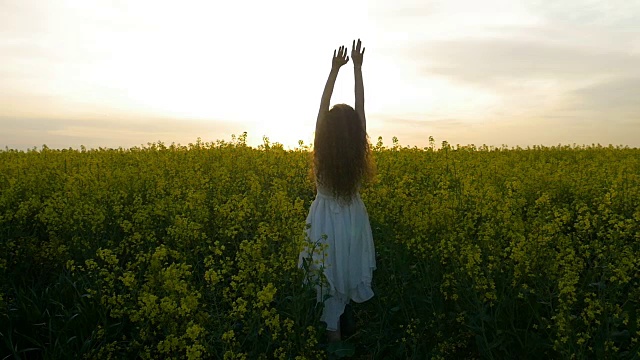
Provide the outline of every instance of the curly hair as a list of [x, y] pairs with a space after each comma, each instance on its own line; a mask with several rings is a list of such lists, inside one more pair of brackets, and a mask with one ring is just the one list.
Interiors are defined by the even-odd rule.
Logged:
[[352, 107], [346, 104], [336, 104], [325, 115], [317, 130], [315, 135], [313, 157], [313, 169], [316, 177], [316, 181], [324, 187], [332, 190], [334, 196], [340, 201], [348, 204], [358, 191], [360, 184], [371, 179], [373, 175], [373, 166], [370, 154], [370, 148], [367, 134], [358, 114]]

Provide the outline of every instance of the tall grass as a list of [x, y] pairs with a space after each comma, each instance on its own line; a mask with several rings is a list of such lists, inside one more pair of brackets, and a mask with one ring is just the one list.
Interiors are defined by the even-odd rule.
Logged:
[[257, 149], [246, 146], [246, 133], [230, 142], [196, 143], [183, 146], [158, 143], [131, 149], [0, 151], [0, 359], [132, 358], [297, 359], [307, 358], [408, 359], [640, 358], [640, 150], [618, 147], [568, 146], [515, 149], [448, 145], [420, 149], [400, 146], [396, 138], [390, 148], [379, 141], [373, 148], [377, 177], [360, 191], [371, 218], [378, 268], [374, 274], [374, 299], [353, 306], [358, 331], [338, 344], [327, 345], [312, 284], [304, 285], [305, 272], [297, 267], [298, 252], [304, 244], [304, 222], [315, 191], [309, 172], [309, 147], [289, 151], [267, 141]]

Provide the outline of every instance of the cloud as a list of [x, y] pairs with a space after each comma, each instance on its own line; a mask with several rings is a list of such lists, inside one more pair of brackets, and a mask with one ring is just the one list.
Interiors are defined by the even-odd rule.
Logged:
[[385, 125], [398, 129], [399, 128], [407, 128], [412, 130], [432, 128], [433, 129], [446, 129], [457, 128], [468, 125], [468, 123], [455, 118], [434, 118], [429, 116], [425, 116], [421, 119], [397, 117], [390, 115], [381, 115], [376, 117], [376, 120], [385, 123]]
[[569, 93], [573, 100], [567, 104], [566, 108], [567, 112], [573, 110], [582, 118], [586, 120], [600, 120], [608, 123], [612, 125], [629, 125], [631, 124], [640, 125], [640, 76], [636, 77], [623, 77], [601, 82], [593, 85], [577, 89]]
[[442, 76], [457, 82], [467, 83], [478, 86], [503, 86], [514, 81], [544, 79], [563, 81], [583, 81], [587, 79], [596, 79], [604, 77], [640, 75], [640, 56], [624, 53], [611, 53], [578, 47], [572, 47], [534, 41], [526, 41], [515, 39], [462, 39], [458, 40], [435, 42], [424, 46], [421, 56], [426, 63], [422, 68], [422, 74]]
[[478, 125], [473, 123], [453, 118], [439, 118], [434, 116], [414, 117], [405, 117], [381, 114], [375, 116], [375, 122], [382, 126], [377, 126], [369, 131], [372, 142], [378, 138], [378, 136], [382, 136], [385, 144], [389, 145], [391, 137], [398, 137], [400, 145], [406, 145], [427, 146], [429, 143], [429, 137], [434, 136], [437, 141], [456, 139], [466, 141], [471, 137], [460, 137], [460, 134], [473, 133]]
[[539, 14], [550, 22], [557, 23], [574, 24], [582, 26], [587, 25], [593, 25], [601, 27], [630, 27], [635, 28], [640, 20], [640, 3], [636, 1], [620, 0], [582, 0], [578, 2], [574, 1], [543, 1], [527, 2], [527, 5], [532, 12]]
[[[639, 121], [640, 103], [638, 96], [640, 89], [640, 55], [626, 50], [622, 45], [627, 40], [604, 45], [601, 38], [595, 37], [593, 43], [588, 46], [577, 41], [572, 44], [562, 39], [559, 31], [550, 27], [542, 27], [500, 38], [470, 38], [431, 42], [412, 52], [417, 64], [421, 59], [419, 76], [443, 78], [457, 86], [469, 86], [496, 94], [501, 100], [499, 105], [484, 113], [492, 118], [503, 121], [516, 121], [522, 123], [539, 119], [554, 119], [555, 124], [563, 123], [569, 126], [583, 126], [585, 121], [624, 125]], [[539, 34], [556, 34], [546, 39]]]
[[582, 101], [581, 105], [593, 110], [598, 110], [604, 107], [610, 106], [614, 108], [618, 108], [635, 112], [635, 114], [640, 118], [640, 77], [624, 77], [604, 82], [577, 90], [573, 92]]
[[199, 136], [205, 141], [213, 141], [226, 138], [233, 134], [239, 134], [247, 130], [246, 125], [219, 121], [204, 122], [200, 121], [163, 119], [149, 119], [133, 121], [94, 119], [76, 120], [41, 118], [18, 118], [0, 117], [0, 123], [3, 129], [0, 139], [0, 147], [6, 147], [18, 149], [25, 149], [44, 144], [52, 148], [78, 147], [82, 145], [89, 147], [131, 147], [158, 141], [184, 143], [194, 142]]

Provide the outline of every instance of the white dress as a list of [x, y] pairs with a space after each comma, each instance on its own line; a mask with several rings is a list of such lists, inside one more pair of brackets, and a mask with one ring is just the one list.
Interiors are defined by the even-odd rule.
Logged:
[[317, 184], [317, 192], [316, 197], [312, 204], [306, 222], [311, 226], [305, 230], [308, 237], [309, 246], [300, 253], [298, 266], [303, 267], [306, 258], [309, 270], [316, 273], [323, 272], [325, 280], [324, 285], [317, 284], [318, 301], [324, 301], [324, 309], [321, 320], [327, 323], [327, 329], [334, 331], [338, 329], [339, 319], [343, 312], [346, 304], [351, 300], [360, 303], [368, 300], [374, 296], [371, 286], [373, 272], [376, 268], [375, 251], [368, 213], [358, 192], [349, 205], [340, 204], [334, 197], [330, 191]]

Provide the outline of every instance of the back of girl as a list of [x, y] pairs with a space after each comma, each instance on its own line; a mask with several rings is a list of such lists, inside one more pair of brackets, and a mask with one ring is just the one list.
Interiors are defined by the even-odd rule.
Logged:
[[316, 180], [316, 197], [311, 206], [307, 219], [307, 235], [311, 244], [300, 254], [299, 265], [317, 273], [322, 273], [324, 285], [317, 285], [317, 300], [325, 302], [321, 320], [327, 324], [328, 341], [339, 341], [341, 337], [340, 318], [350, 301], [361, 303], [374, 296], [371, 286], [373, 272], [376, 268], [374, 244], [368, 214], [359, 193], [360, 184], [372, 176], [372, 170], [364, 109], [364, 92], [362, 76], [362, 63], [364, 51], [359, 40], [353, 41], [351, 54], [354, 66], [355, 88], [355, 109], [345, 104], [338, 104], [329, 109], [330, 100], [339, 69], [349, 61], [346, 48], [341, 46], [333, 55], [331, 71], [323, 92], [316, 125], [313, 168]]

